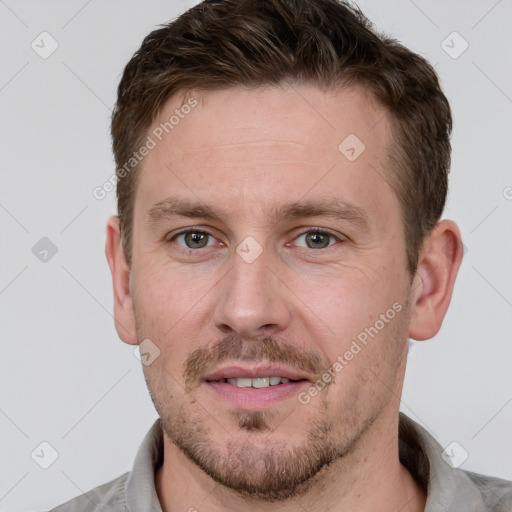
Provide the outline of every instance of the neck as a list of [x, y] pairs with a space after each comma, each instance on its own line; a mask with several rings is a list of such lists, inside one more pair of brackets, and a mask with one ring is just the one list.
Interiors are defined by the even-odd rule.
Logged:
[[236, 511], [253, 512], [290, 512], [302, 508], [306, 510], [320, 510], [326, 512], [376, 510], [387, 512], [399, 510], [403, 512], [424, 512], [426, 495], [409, 473], [400, 463], [398, 453], [398, 415], [395, 410], [393, 415], [382, 415], [368, 430], [351, 453], [333, 463], [318, 474], [306, 493], [286, 501], [270, 503], [249, 501], [230, 490], [219, 485], [188, 459], [170, 440], [164, 431], [164, 463], [156, 472], [155, 484], [163, 512], [191, 511], [226, 512]]

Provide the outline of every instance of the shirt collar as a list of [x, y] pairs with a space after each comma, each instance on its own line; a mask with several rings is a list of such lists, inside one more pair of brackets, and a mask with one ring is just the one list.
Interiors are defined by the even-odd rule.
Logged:
[[162, 512], [155, 486], [155, 474], [163, 459], [163, 437], [160, 418], [151, 427], [138, 450], [132, 469], [125, 483], [125, 494], [126, 500], [125, 507], [127, 512]]
[[[423, 428], [404, 414], [400, 412], [399, 431], [400, 460], [427, 494], [426, 512], [435, 512], [441, 510], [463, 510], [467, 512], [481, 512], [482, 499], [479, 490], [463, 470], [452, 468], [442, 457], [443, 450], [439, 443]], [[132, 470], [126, 481], [124, 489], [126, 503], [127, 512], [162, 512], [155, 486], [155, 473], [163, 460], [163, 438], [161, 420], [157, 419], [145, 437], [137, 453]]]
[[465, 471], [453, 467], [442, 458], [443, 449], [439, 443], [422, 427], [402, 413], [400, 413], [399, 431], [400, 449], [400, 461], [427, 493], [425, 512], [437, 512], [443, 510], [462, 510], [466, 512], [482, 512], [482, 497], [479, 489]]

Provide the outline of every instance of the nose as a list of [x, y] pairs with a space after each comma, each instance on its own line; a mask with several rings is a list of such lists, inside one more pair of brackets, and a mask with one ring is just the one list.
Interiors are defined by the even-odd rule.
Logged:
[[256, 260], [249, 263], [237, 254], [233, 255], [233, 265], [231, 269], [219, 284], [216, 296], [216, 304], [213, 317], [214, 324], [225, 335], [237, 334], [248, 339], [277, 334], [288, 326], [291, 318], [291, 303], [288, 290], [276, 272], [269, 267], [269, 262], [264, 251]]

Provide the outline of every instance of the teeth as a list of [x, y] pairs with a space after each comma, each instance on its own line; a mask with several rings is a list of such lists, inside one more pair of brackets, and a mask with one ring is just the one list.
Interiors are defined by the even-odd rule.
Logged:
[[258, 378], [252, 379], [252, 386], [255, 388], [259, 388], [268, 387], [270, 384], [270, 377], [264, 377], [262, 378]]
[[250, 378], [229, 378], [231, 379], [227, 379], [229, 383], [235, 385], [239, 387], [252, 387], [252, 379]]
[[226, 381], [231, 384], [239, 387], [250, 388], [250, 387], [257, 388], [263, 388], [280, 384], [284, 384], [289, 382], [290, 379], [273, 376], [275, 377], [261, 377], [250, 379], [252, 378], [230, 378]]

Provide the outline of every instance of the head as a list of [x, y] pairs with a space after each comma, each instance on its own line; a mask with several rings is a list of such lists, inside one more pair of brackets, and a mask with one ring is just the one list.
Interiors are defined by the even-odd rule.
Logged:
[[[396, 421], [409, 338], [426, 339], [436, 334], [446, 311], [461, 257], [461, 238], [454, 223], [439, 220], [444, 207], [450, 158], [451, 111], [433, 69], [425, 60], [389, 38], [376, 34], [359, 10], [334, 0], [206, 0], [174, 21], [151, 33], [125, 68], [112, 121], [113, 146], [118, 172], [118, 216], [109, 220], [107, 254], [114, 278], [116, 327], [123, 341], [134, 344], [145, 340], [160, 355], [143, 369], [167, 438], [198, 467], [219, 482], [245, 496], [269, 500], [285, 499], [307, 489], [329, 464], [358, 456], [372, 445], [372, 433]], [[292, 380], [266, 388], [268, 376]]]

